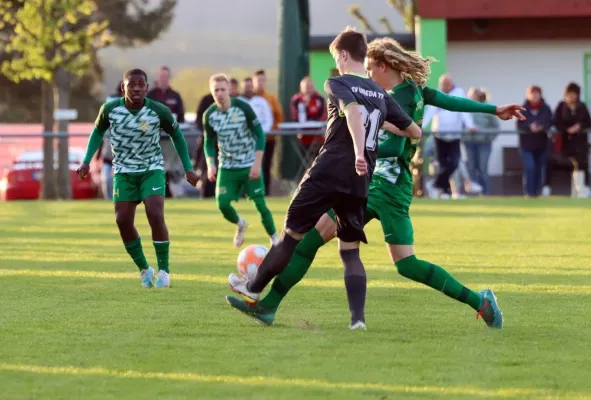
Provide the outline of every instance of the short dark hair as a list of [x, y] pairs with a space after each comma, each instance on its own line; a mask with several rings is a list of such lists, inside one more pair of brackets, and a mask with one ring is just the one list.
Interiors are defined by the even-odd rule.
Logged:
[[261, 70], [257, 70], [254, 74], [254, 76], [262, 75], [266, 75], [265, 70], [263, 69], [259, 69]]
[[132, 69], [131, 69], [125, 72], [123, 76], [123, 80], [124, 82], [128, 80], [132, 75], [139, 75], [143, 76], [147, 83], [148, 79], [147, 74], [143, 70], [136, 68]]
[[254, 80], [250, 77], [245, 77], [243, 80], [243, 82], [251, 82]]
[[573, 82], [571, 82], [566, 86], [565, 91], [565, 95], [568, 93], [573, 93], [580, 97], [581, 89], [581, 87], [577, 84]]
[[238, 85], [239, 83], [239, 82], [236, 78], [232, 78], [229, 80], [230, 84]]
[[170, 73], [171, 71], [169, 67], [167, 66], [161, 66], [160, 68], [161, 70], [165, 70]]
[[359, 62], [364, 62], [368, 48], [366, 35], [364, 33], [358, 32], [353, 28], [348, 26], [345, 30], [338, 34], [336, 38], [332, 42], [329, 47], [330, 53], [334, 55], [334, 53], [342, 51], [348, 52], [353, 60]]
[[532, 85], [528, 87], [527, 90], [528, 93], [538, 93], [541, 97], [542, 93], [542, 90], [540, 86], [536, 85]]

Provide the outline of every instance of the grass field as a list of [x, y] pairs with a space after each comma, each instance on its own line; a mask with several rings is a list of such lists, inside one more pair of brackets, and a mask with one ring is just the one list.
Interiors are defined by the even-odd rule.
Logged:
[[[498, 199], [457, 202], [417, 201], [412, 210], [418, 253], [422, 258], [444, 266], [470, 287], [477, 289], [494, 288], [505, 316], [505, 330], [495, 332], [485, 327], [469, 307], [400, 277], [389, 260], [377, 222], [367, 229], [371, 243], [361, 251], [368, 272], [367, 333], [346, 330], [349, 316], [336, 242], [323, 247], [307, 278], [285, 299], [274, 327], [262, 328], [225, 305], [227, 273], [234, 271], [237, 251], [230, 246], [234, 228], [222, 220], [211, 201], [168, 201], [167, 218], [171, 234], [173, 287], [168, 290], [141, 290], [137, 272], [120, 243], [108, 202], [3, 203], [0, 208], [0, 399], [207, 399], [292, 399], [315, 398], [331, 399], [542, 398], [591, 398], [591, 241], [589, 234], [591, 211], [587, 200], [555, 199], [542, 200]], [[247, 243], [269, 244], [250, 204], [242, 202], [237, 206], [251, 222]], [[156, 262], [144, 215], [137, 218], [148, 260]], [[269, 201], [280, 225], [288, 200]]]

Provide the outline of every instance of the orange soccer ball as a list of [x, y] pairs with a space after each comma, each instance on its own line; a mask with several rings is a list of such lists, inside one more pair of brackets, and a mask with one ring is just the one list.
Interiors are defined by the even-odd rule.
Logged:
[[238, 271], [243, 278], [250, 280], [254, 278], [256, 274], [258, 268], [267, 254], [268, 250], [267, 248], [261, 245], [250, 245], [242, 250], [239, 254], [237, 260], [237, 267]]

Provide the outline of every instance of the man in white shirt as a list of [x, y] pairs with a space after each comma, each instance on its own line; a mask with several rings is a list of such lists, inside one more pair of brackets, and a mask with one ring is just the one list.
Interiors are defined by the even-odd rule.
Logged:
[[[435, 143], [440, 170], [435, 180], [426, 184], [427, 190], [430, 197], [435, 198], [449, 198], [451, 194], [450, 178], [459, 165], [461, 158], [461, 154], [460, 139], [463, 131], [468, 130], [475, 131], [475, 126], [471, 114], [448, 111], [429, 105], [426, 109], [423, 121], [423, 127], [427, 127], [432, 122], [431, 130], [434, 134]], [[439, 81], [439, 90], [451, 96], [466, 97], [464, 90], [454, 85], [452, 78], [448, 75], [443, 75]]]
[[243, 95], [238, 97], [250, 104], [261, 124], [263, 130], [267, 135], [272, 129], [274, 121], [271, 107], [268, 101], [262, 96], [257, 95], [254, 89], [252, 78], [248, 77], [243, 80]]

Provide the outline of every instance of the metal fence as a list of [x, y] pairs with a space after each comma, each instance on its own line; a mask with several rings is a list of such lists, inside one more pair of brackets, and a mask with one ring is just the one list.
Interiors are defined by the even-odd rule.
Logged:
[[[415, 158], [413, 165], [413, 173], [420, 186], [423, 175], [428, 174], [428, 164], [434, 157], [433, 141], [428, 138], [434, 135], [443, 139], [450, 138], [459, 138], [468, 142], [476, 138], [488, 140], [494, 139], [495, 147], [491, 156], [491, 174], [496, 176], [515, 175], [521, 174], [521, 162], [518, 151], [518, 137], [520, 133], [514, 130], [482, 130], [475, 133], [469, 132], [442, 132], [436, 133], [424, 131], [419, 156]], [[56, 143], [62, 138], [68, 137], [70, 149], [85, 149], [90, 133], [56, 133], [30, 134], [15, 132], [10, 134], [0, 134], [0, 171], [10, 166], [15, 159], [25, 152], [41, 152], [43, 144], [43, 138], [54, 138]], [[296, 137], [309, 136], [323, 136], [325, 132], [323, 123], [286, 123], [281, 125], [281, 129], [269, 132], [268, 135], [290, 138], [282, 151], [292, 151], [291, 160], [298, 165], [293, 166], [295, 173], [292, 178], [292, 184], [298, 182], [301, 177], [312, 161], [318, 149], [302, 147]], [[195, 154], [199, 139], [204, 135], [191, 124], [183, 124], [182, 128], [186, 138], [191, 154]], [[179, 165], [181, 160], [171, 161], [166, 164]], [[548, 137], [554, 136], [556, 132], [550, 131]], [[175, 158], [179, 158], [174, 152], [170, 153]], [[168, 135], [163, 135], [163, 142], [167, 139]]]

